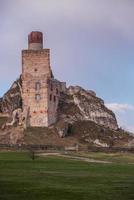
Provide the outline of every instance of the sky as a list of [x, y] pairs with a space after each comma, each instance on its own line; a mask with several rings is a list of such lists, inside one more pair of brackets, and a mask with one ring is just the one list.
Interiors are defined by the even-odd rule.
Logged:
[[134, 0], [0, 0], [0, 42], [1, 46], [0, 51], [0, 96], [2, 96], [10, 87], [14, 80], [18, 78], [21, 73], [21, 49], [27, 49], [27, 35], [32, 31], [42, 31], [44, 34], [44, 48], [51, 48], [51, 64], [55, 77], [62, 81], [66, 81], [68, 85], [79, 85], [87, 89], [94, 90], [98, 96], [104, 99], [106, 106], [114, 111], [117, 117], [119, 125], [123, 128], [134, 132], [134, 94], [133, 90], [134, 80], [133, 78], [134, 74]]

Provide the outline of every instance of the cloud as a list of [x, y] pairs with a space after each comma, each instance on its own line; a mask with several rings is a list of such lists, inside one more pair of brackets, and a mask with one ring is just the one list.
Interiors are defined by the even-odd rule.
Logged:
[[123, 112], [126, 111], [124, 112], [129, 111], [134, 111], [134, 105], [128, 104], [122, 104], [116, 103], [112, 103], [110, 104], [106, 104], [107, 107], [115, 112]]
[[134, 133], [134, 105], [132, 104], [124, 104], [114, 103], [110, 103], [105, 105], [116, 114], [117, 119], [119, 126], [120, 126], [124, 129]]

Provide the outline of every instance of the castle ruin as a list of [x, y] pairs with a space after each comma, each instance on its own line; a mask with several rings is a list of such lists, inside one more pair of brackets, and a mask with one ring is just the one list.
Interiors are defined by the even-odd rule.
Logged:
[[66, 84], [65, 82], [61, 82], [57, 80], [54, 78], [50, 64], [50, 49], [43, 49], [43, 33], [39, 32], [35, 31], [37, 32], [31, 32], [28, 36], [28, 49], [26, 50], [22, 50], [22, 104], [23, 112], [25, 116], [25, 123], [26, 127], [47, 127], [52, 124], [56, 122], [57, 116], [57, 109], [59, 101], [60, 94], [61, 92], [65, 92], [66, 88]]

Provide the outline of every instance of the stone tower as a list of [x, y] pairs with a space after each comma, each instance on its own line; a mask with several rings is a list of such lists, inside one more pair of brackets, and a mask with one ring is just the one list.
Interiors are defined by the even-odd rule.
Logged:
[[35, 31], [37, 32], [31, 32], [28, 36], [28, 50], [22, 50], [22, 94], [23, 108], [23, 112], [25, 116], [25, 124], [27, 128], [28, 126], [35, 127], [47, 127], [52, 124], [56, 122], [57, 116], [57, 109], [60, 96], [60, 93], [66, 89], [66, 84], [55, 79], [54, 79], [50, 65], [50, 49], [43, 49], [43, 34], [40, 32]]

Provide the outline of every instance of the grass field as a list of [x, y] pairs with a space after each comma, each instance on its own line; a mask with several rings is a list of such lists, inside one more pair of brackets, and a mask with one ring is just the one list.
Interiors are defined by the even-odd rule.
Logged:
[[[133, 155], [123, 158], [118, 155], [118, 163], [113, 158], [113, 163], [107, 164], [88, 163], [79, 161], [71, 160], [63, 158], [53, 157], [36, 158], [35, 160], [31, 160], [27, 153], [0, 152], [0, 200], [67, 200], [71, 200], [69, 199], [78, 200], [134, 200], [134, 170], [133, 159], [129, 158], [134, 156]], [[100, 157], [106, 159], [106, 155], [96, 154], [90, 156], [95, 158]], [[119, 161], [121, 158], [121, 164]]]

